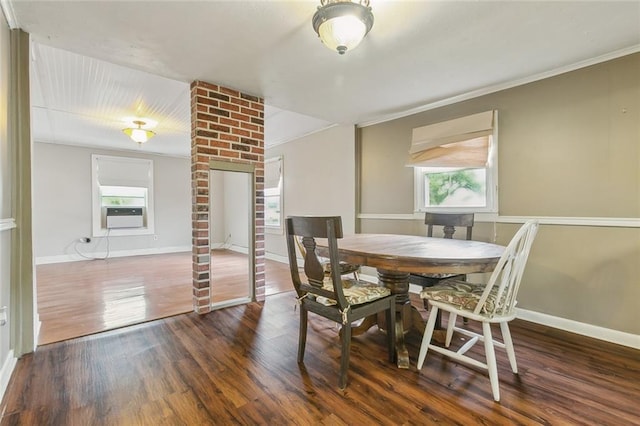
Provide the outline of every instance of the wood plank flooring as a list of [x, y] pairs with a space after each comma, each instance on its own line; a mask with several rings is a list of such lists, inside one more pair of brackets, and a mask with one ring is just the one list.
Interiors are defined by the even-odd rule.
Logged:
[[332, 323], [311, 314], [304, 365], [296, 363], [299, 312], [294, 312], [294, 293], [288, 292], [267, 297], [265, 304], [253, 303], [218, 310], [203, 316], [189, 313], [64, 342], [47, 345], [19, 360], [2, 403], [2, 425], [149, 425], [235, 424], [304, 425], [440, 424], [531, 425], [539, 424], [640, 425], [640, 351], [517, 320], [511, 322], [520, 374], [512, 374], [505, 353], [498, 351], [501, 403], [494, 403], [487, 374], [430, 353], [421, 372], [415, 370], [421, 335], [408, 333], [407, 341], [412, 367], [403, 371], [387, 361], [384, 335], [375, 329], [353, 339], [348, 387], [343, 392], [337, 388], [340, 348], [337, 330]]
[[[192, 311], [192, 261], [190, 252], [115, 258], [100, 260], [38, 265], [36, 269], [38, 309], [41, 326], [38, 343], [41, 345]], [[228, 250], [215, 250], [213, 267], [214, 287], [214, 302], [239, 297], [238, 288], [247, 297], [246, 275], [247, 271], [247, 256]], [[292, 289], [288, 265], [268, 260], [265, 267], [266, 283], [266, 295]]]
[[[247, 278], [249, 272], [248, 259], [247, 255], [229, 250], [223, 249], [216, 249], [211, 251], [211, 272], [213, 293], [212, 298], [214, 303], [242, 297], [248, 297], [248, 282]], [[265, 259], [265, 295], [270, 295], [282, 292], [293, 290], [293, 285], [291, 280], [289, 266], [283, 263], [267, 259]]]

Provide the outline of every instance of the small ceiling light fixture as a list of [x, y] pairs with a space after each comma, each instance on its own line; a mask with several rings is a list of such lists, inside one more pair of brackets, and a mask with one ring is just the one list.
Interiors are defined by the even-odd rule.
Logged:
[[321, 5], [315, 13], [312, 20], [312, 24], [315, 31], [326, 46], [342, 55], [348, 50], [351, 50], [357, 46], [371, 29], [373, 25], [374, 19], [368, 0], [321, 0]]
[[155, 135], [155, 132], [141, 128], [147, 124], [145, 121], [135, 120], [131, 123], [138, 126], [135, 128], [126, 128], [122, 130], [128, 136], [134, 141], [141, 145], [141, 144], [146, 142]]

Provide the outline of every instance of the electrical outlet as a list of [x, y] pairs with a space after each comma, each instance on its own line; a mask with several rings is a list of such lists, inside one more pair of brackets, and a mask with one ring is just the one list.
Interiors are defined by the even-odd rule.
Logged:
[[158, 240], [158, 235], [153, 235], [153, 240], [156, 241]]

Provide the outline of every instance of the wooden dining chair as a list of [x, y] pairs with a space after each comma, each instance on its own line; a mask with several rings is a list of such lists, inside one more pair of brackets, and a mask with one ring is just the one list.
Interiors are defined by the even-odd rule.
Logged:
[[[500, 401], [497, 365], [494, 346], [505, 348], [513, 373], [517, 374], [516, 358], [508, 323], [515, 318], [516, 299], [529, 253], [538, 228], [538, 222], [533, 220], [525, 223], [518, 231], [509, 243], [486, 284], [475, 284], [459, 280], [447, 280], [435, 286], [423, 289], [420, 296], [429, 302], [431, 309], [421, 345], [417, 366], [419, 371], [422, 367], [428, 351], [432, 350], [455, 360], [480, 368], [488, 370], [494, 401]], [[431, 344], [434, 329], [439, 310], [449, 312], [449, 317], [444, 348]], [[480, 322], [482, 326], [482, 334], [455, 325], [458, 316]], [[482, 362], [465, 354], [477, 341], [483, 341], [484, 345], [486, 362]], [[457, 351], [449, 350], [454, 330], [470, 338]], [[500, 325], [502, 336], [502, 342], [493, 339], [490, 325], [496, 323]]]
[[[474, 213], [468, 213], [461, 214], [451, 213], [434, 213], [426, 212], [424, 222], [427, 226], [427, 237], [433, 237], [434, 226], [442, 228], [444, 238], [452, 239], [456, 231], [456, 227], [462, 227], [466, 228], [466, 240], [471, 240], [474, 221]], [[452, 274], [417, 274], [411, 273], [409, 279], [409, 283], [419, 285], [423, 287], [429, 287], [437, 284], [444, 279], [456, 278], [457, 279], [465, 279], [466, 275]]]
[[[346, 387], [350, 353], [352, 323], [368, 316], [385, 311], [387, 324], [393, 324], [395, 313], [395, 297], [388, 288], [376, 284], [344, 278], [341, 274], [339, 266], [338, 241], [343, 235], [341, 219], [339, 216], [324, 217], [306, 217], [287, 217], [286, 222], [286, 232], [288, 255], [291, 274], [300, 309], [300, 321], [298, 355], [298, 362], [302, 364], [305, 350], [308, 318], [308, 311], [333, 321], [341, 325], [341, 359], [339, 377], [339, 386], [341, 390]], [[327, 277], [321, 262], [316, 254], [316, 238], [327, 239], [331, 269], [331, 275]], [[305, 250], [304, 265], [305, 282], [301, 279], [298, 267], [295, 238], [300, 236]], [[387, 348], [390, 363], [395, 361], [395, 327], [387, 327]], [[316, 356], [326, 356], [323, 352]]]
[[[456, 231], [456, 227], [460, 228], [462, 227], [466, 228], [465, 240], [472, 240], [472, 233], [474, 222], [474, 213], [436, 213], [426, 212], [424, 222], [427, 226], [427, 237], [433, 237], [434, 227], [442, 227], [443, 238], [452, 239]], [[442, 281], [448, 279], [453, 279], [466, 280], [466, 275], [462, 274], [438, 273], [430, 273], [420, 274], [412, 273], [409, 277], [409, 283], [419, 285], [424, 288], [436, 285]], [[437, 328], [441, 328], [441, 320], [439, 315], [436, 324]], [[428, 304], [426, 300], [424, 302], [424, 309], [428, 311]]]
[[[355, 280], [359, 280], [360, 265], [356, 265], [347, 262], [339, 261], [340, 275], [348, 275], [352, 274]], [[326, 277], [331, 277], [331, 263], [326, 259], [321, 259], [321, 263]], [[294, 239], [297, 246], [303, 258], [307, 257], [306, 256], [306, 250], [303, 245], [301, 236]]]

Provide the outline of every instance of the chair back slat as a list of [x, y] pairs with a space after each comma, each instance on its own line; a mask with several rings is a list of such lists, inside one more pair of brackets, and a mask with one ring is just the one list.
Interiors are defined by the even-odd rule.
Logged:
[[[340, 272], [337, 239], [343, 237], [341, 217], [337, 216], [316, 217], [300, 216], [295, 216], [286, 218], [286, 233], [290, 268], [294, 286], [299, 298], [308, 293], [328, 298], [336, 301], [341, 310], [348, 305], [344, 296]], [[331, 276], [334, 290], [330, 292], [322, 288], [325, 275], [323, 266], [316, 252], [316, 238], [327, 239], [329, 251], [329, 259], [331, 266]], [[304, 248], [304, 271], [308, 283], [303, 283], [300, 277], [296, 253], [296, 238], [301, 238], [301, 243]]]
[[316, 242], [313, 237], [303, 236], [301, 243], [304, 248], [304, 271], [311, 285], [317, 287], [322, 287], [324, 278], [324, 269], [319, 259], [315, 254], [316, 250]]
[[[507, 315], [513, 312], [516, 304], [516, 299], [520, 284], [531, 247], [539, 226], [538, 222], [534, 220], [530, 220], [523, 225], [514, 236], [505, 250], [492, 274], [476, 307], [474, 313], [478, 314], [483, 311], [490, 316], [501, 315]], [[496, 294], [495, 301], [492, 308], [488, 309], [490, 305], [487, 302], [493, 290]]]
[[427, 226], [427, 236], [432, 237], [433, 235], [433, 230], [434, 226], [442, 226], [443, 228], [444, 238], [452, 239], [457, 227], [466, 227], [466, 239], [471, 241], [474, 222], [474, 214], [472, 213], [457, 214], [451, 213], [437, 213], [425, 212], [425, 223]]

